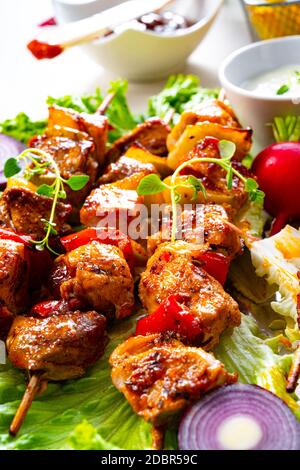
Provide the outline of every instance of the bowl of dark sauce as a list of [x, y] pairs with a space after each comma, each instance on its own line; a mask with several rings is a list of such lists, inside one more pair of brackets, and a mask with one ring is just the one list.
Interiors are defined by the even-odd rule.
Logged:
[[[121, 24], [114, 28], [108, 30], [105, 36], [89, 44], [82, 46], [87, 54], [106, 69], [111, 71], [132, 81], [150, 81], [160, 79], [180, 70], [186, 60], [199, 44], [213, 23], [222, 4], [222, 0], [177, 0], [164, 10], [158, 13], [154, 12], [146, 14], [127, 23]], [[108, 7], [107, 0], [55, 0], [55, 4], [67, 3], [69, 6], [73, 1], [76, 5], [72, 9], [73, 20], [85, 17], [100, 11]], [[56, 15], [60, 23], [70, 21], [70, 16], [56, 8]], [[81, 11], [74, 8], [80, 4]], [[123, 2], [114, 0], [114, 4]], [[86, 8], [81, 7], [84, 3]], [[75, 9], [77, 13], [74, 17]]]

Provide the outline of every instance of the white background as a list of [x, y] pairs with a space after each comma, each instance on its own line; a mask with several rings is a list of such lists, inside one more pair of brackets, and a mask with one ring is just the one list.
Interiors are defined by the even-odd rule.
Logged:
[[[34, 28], [37, 24], [53, 15], [51, 0], [0, 0], [0, 120], [14, 115], [20, 111], [24, 111], [34, 117], [42, 117], [46, 116], [45, 100], [48, 95], [59, 96], [64, 94], [81, 93], [92, 91], [98, 86], [105, 90], [109, 81], [116, 77], [103, 69], [86, 56], [79, 48], [67, 51], [58, 58], [48, 61], [36, 61], [26, 49], [26, 42], [32, 38]], [[250, 42], [250, 37], [239, 0], [225, 0], [222, 10], [212, 28], [204, 40], [190, 58], [184, 72], [189, 72], [197, 74], [205, 86], [214, 86], [218, 84], [217, 71], [222, 60], [232, 51]], [[162, 83], [157, 82], [149, 84], [130, 84], [129, 93], [129, 100], [136, 111], [143, 111], [146, 107], [147, 97], [161, 89]]]

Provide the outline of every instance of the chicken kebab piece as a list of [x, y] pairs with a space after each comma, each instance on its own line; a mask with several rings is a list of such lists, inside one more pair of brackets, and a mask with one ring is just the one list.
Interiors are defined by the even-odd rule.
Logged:
[[[80, 301], [81, 305], [104, 313], [110, 317], [114, 317], [118, 319], [123, 318], [131, 314], [134, 306], [134, 283], [130, 268], [125, 258], [123, 251], [117, 246], [102, 243], [97, 239], [95, 234], [95, 240], [90, 241], [84, 240], [78, 242], [78, 235], [73, 241], [73, 246], [79, 245], [78, 247], [59, 257], [55, 260], [53, 269], [50, 275], [50, 284], [52, 292], [56, 298], [61, 298], [67, 301], [69, 300], [76, 299]], [[68, 248], [73, 248], [69, 238]], [[120, 241], [120, 247], [127, 248]], [[131, 254], [127, 252], [128, 256]]]
[[26, 236], [21, 236], [10, 230], [0, 228], [0, 338], [5, 339], [14, 316], [28, 311], [35, 298], [39, 296], [39, 292], [42, 285], [47, 279], [52, 264], [52, 260], [47, 250], [41, 251], [36, 250], [30, 242], [30, 237]]
[[137, 336], [130, 338], [115, 349], [110, 358], [110, 363], [112, 367], [112, 380], [117, 389], [126, 397], [133, 409], [137, 414], [153, 424], [153, 439], [152, 448], [163, 449], [164, 427], [168, 423], [176, 421], [187, 406], [200, 399], [202, 395], [209, 391], [226, 384], [230, 384], [236, 382], [236, 376], [228, 373], [222, 363], [217, 360], [210, 354], [199, 348], [187, 346], [177, 339], [171, 336], [164, 336], [157, 334], [146, 336]]
[[167, 149], [166, 144], [170, 129], [164, 122], [158, 119], [150, 119], [137, 127], [133, 130], [114, 143], [108, 152], [106, 158], [110, 163], [103, 174], [98, 181], [98, 187], [92, 191], [85, 201], [80, 213], [80, 220], [82, 224], [89, 226], [96, 226], [104, 217], [113, 216], [117, 219], [122, 214], [131, 219], [136, 216], [140, 204], [146, 203], [145, 198], [138, 196], [136, 190], [141, 180], [146, 176], [152, 174], [159, 174], [166, 177], [171, 171], [166, 162]]
[[168, 165], [175, 170], [185, 159], [187, 154], [200, 142], [206, 137], [209, 136], [219, 140], [227, 140], [232, 142], [236, 145], [235, 160], [240, 161], [249, 153], [252, 143], [252, 131], [250, 128], [242, 129], [233, 112], [229, 106], [218, 100], [211, 100], [202, 104], [196, 112], [187, 111], [182, 114], [179, 122], [172, 130], [167, 139], [168, 155]]
[[[207, 250], [205, 246], [196, 246], [180, 240], [173, 243], [167, 243], [160, 245], [148, 262], [146, 271], [142, 275], [139, 288], [140, 298], [149, 315], [139, 321], [137, 327], [137, 334], [146, 334], [160, 332], [174, 331], [180, 334], [183, 340], [190, 344], [201, 346], [207, 350], [211, 350], [219, 341], [221, 333], [226, 329], [240, 325], [240, 313], [237, 303], [224, 290], [221, 284], [215, 277], [223, 278], [222, 267], [223, 258], [210, 257], [211, 252]], [[208, 274], [210, 270], [212, 275]]]
[[106, 318], [102, 315], [95, 311], [81, 311], [76, 308], [76, 302], [51, 301], [53, 302], [44, 302], [36, 305], [28, 316], [17, 316], [13, 322], [7, 338], [7, 346], [8, 356], [13, 366], [27, 371], [31, 378], [16, 414], [10, 427], [10, 432], [14, 437], [18, 432], [34, 399], [35, 395], [44, 389], [48, 381], [61, 381], [79, 378], [102, 356], [107, 342], [106, 327]]
[[[97, 178], [99, 168], [105, 164], [105, 156], [108, 131], [108, 122], [107, 118], [99, 114], [93, 114], [79, 113], [73, 110], [56, 106], [51, 106], [49, 110], [48, 126], [44, 135], [33, 138], [30, 143], [31, 147], [45, 152], [51, 156], [58, 165], [61, 176], [66, 180], [75, 175], [89, 175], [89, 180], [85, 187], [79, 191], [74, 192], [68, 185], [65, 185], [67, 200], [73, 207], [73, 220], [78, 215], [78, 211], [84, 200], [91, 190]], [[37, 185], [44, 184], [50, 184], [54, 176], [50, 171], [41, 176], [37, 175], [32, 181]]]

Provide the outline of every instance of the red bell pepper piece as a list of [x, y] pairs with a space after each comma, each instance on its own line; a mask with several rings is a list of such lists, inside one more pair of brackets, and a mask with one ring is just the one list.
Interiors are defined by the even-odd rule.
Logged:
[[30, 246], [30, 237], [22, 235], [20, 235], [10, 230], [6, 229], [0, 228], [0, 239], [9, 240], [24, 244], [24, 245], [29, 246]]
[[118, 230], [111, 228], [88, 228], [78, 232], [61, 238], [61, 242], [67, 252], [69, 252], [79, 247], [87, 244], [93, 241], [97, 241], [103, 244], [109, 244], [114, 246], [118, 246], [122, 251], [127, 262], [130, 268], [133, 269], [134, 265], [134, 256], [131, 243], [129, 238], [124, 234]]
[[220, 284], [224, 285], [228, 274], [230, 262], [229, 258], [220, 253], [210, 252], [202, 253], [199, 258], [203, 264], [203, 269], [209, 274], [213, 277], [220, 282]]
[[203, 335], [200, 321], [195, 316], [191, 314], [186, 306], [180, 302], [184, 300], [182, 295], [178, 294], [174, 295], [170, 295], [167, 299], [162, 302], [156, 311], [138, 321], [135, 334], [144, 336], [156, 333], [163, 333], [172, 332], [180, 334], [184, 338], [185, 338], [191, 343], [200, 343]]
[[33, 315], [37, 315], [41, 317], [46, 318], [52, 315], [54, 311], [58, 309], [62, 301], [58, 300], [53, 300], [55, 301], [44, 301], [37, 304], [32, 308], [31, 312]]
[[57, 300], [43, 301], [35, 305], [31, 310], [31, 314], [37, 316], [45, 318], [49, 317], [54, 314], [63, 314], [72, 311], [79, 310], [82, 306], [79, 300], [75, 299], [71, 299], [70, 301]]

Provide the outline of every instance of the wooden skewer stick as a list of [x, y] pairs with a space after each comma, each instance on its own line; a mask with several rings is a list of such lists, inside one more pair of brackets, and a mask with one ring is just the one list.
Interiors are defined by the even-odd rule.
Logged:
[[293, 361], [287, 380], [286, 388], [287, 392], [291, 393], [294, 392], [297, 386], [298, 381], [300, 374], [300, 345], [299, 345], [295, 353]]
[[153, 426], [152, 429], [152, 450], [162, 450], [164, 449], [165, 431], [165, 426]]
[[10, 435], [16, 436], [22, 425], [29, 409], [35, 397], [39, 391], [41, 386], [41, 377], [36, 374], [31, 377], [18, 409], [13, 420], [9, 430]]
[[116, 94], [113, 92], [109, 94], [108, 94], [105, 98], [101, 104], [98, 108], [95, 114], [104, 115], [108, 107], [114, 98]]

